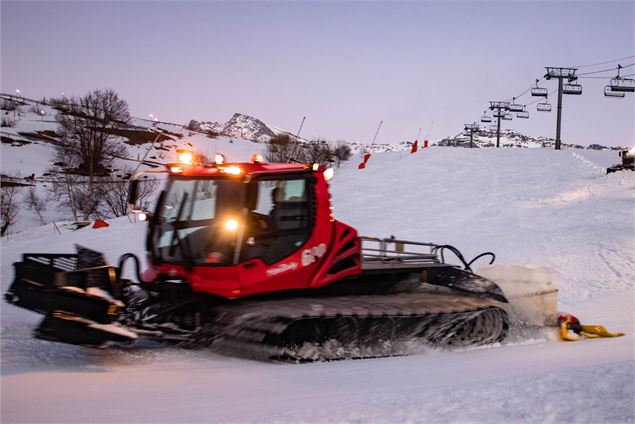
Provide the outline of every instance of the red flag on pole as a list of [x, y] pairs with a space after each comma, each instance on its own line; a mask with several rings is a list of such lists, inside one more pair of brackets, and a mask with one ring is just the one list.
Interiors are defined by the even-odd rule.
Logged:
[[427, 148], [428, 146], [428, 142], [429, 144], [428, 140], [424, 140], [424, 144], [423, 148]]
[[415, 140], [415, 141], [412, 146], [410, 154], [411, 153], [415, 153], [417, 152], [418, 144], [418, 140]]
[[358, 165], [358, 169], [364, 169], [371, 155], [370, 153], [365, 153], [364, 155], [363, 162]]
[[103, 220], [97, 219], [94, 224], [92, 228], [95, 229], [109, 227], [109, 224]]

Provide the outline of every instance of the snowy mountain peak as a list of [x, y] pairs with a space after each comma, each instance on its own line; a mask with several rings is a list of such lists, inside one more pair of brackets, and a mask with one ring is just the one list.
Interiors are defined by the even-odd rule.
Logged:
[[193, 120], [188, 124], [188, 129], [199, 131], [216, 133], [220, 135], [224, 135], [230, 137], [238, 137], [249, 140], [259, 142], [266, 142], [276, 135], [276, 132], [259, 119], [240, 113], [235, 113], [226, 123], [210, 122], [200, 122]]

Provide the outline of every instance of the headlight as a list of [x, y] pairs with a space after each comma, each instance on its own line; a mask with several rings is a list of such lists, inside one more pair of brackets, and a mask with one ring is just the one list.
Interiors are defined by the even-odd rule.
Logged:
[[237, 221], [233, 219], [228, 219], [225, 223], [225, 228], [230, 231], [234, 231], [237, 229], [239, 225]]

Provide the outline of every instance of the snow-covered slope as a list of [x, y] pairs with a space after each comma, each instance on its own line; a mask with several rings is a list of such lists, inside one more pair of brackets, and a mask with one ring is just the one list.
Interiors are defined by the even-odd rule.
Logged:
[[[560, 278], [560, 309], [576, 314], [583, 323], [601, 323], [611, 330], [627, 332], [626, 337], [565, 343], [540, 332], [490, 347], [453, 351], [438, 351], [422, 348], [419, 354], [407, 357], [294, 365], [262, 363], [226, 357], [204, 350], [184, 350], [155, 344], [105, 352], [32, 340], [30, 332], [39, 317], [6, 304], [2, 306], [1, 422], [350, 422], [363, 423], [424, 422], [534, 422], [633, 423], [635, 390], [633, 294], [635, 270], [635, 173], [624, 172], [605, 175], [604, 168], [615, 161], [615, 152], [530, 149], [451, 149], [434, 147], [412, 155], [395, 153], [373, 154], [365, 170], [357, 170], [358, 156], [337, 170], [332, 186], [336, 218], [353, 225], [365, 234], [453, 244], [470, 256], [485, 250], [494, 250], [500, 263], [552, 266]], [[111, 227], [97, 230], [42, 227], [2, 240], [2, 291], [6, 290], [12, 275], [11, 263], [26, 251], [71, 252], [75, 242], [106, 252], [111, 262], [127, 250], [142, 254], [144, 225], [131, 223], [124, 217], [111, 221]]]

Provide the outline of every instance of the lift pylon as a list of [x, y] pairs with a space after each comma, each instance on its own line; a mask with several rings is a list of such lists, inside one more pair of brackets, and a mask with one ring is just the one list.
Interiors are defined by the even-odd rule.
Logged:
[[509, 102], [503, 101], [490, 101], [490, 107], [489, 109], [493, 111], [493, 115], [497, 120], [497, 140], [496, 147], [499, 148], [500, 146], [500, 121], [506, 116], [506, 112], [509, 110]]
[[[558, 67], [546, 67], [547, 72], [544, 77], [548, 80], [553, 79], [558, 79], [558, 93], [557, 116], [556, 136], [555, 147], [556, 151], [561, 149], [561, 128], [562, 106], [562, 100], [564, 85], [564, 80], [568, 81], [569, 85], [578, 79], [575, 73], [578, 68]], [[569, 94], [581, 94], [581, 86], [579, 86], [579, 93], [566, 93]]]
[[474, 123], [470, 123], [472, 124], [465, 124], [464, 128], [465, 128], [466, 131], [469, 131], [470, 135], [470, 148], [473, 148], [473, 136], [474, 132], [479, 130], [479, 128], [478, 124]]

